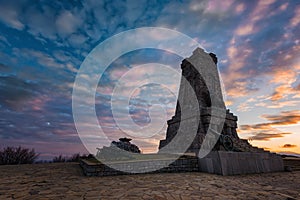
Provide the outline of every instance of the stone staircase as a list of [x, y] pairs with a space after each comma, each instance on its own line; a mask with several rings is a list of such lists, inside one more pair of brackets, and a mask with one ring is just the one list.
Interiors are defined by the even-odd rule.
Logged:
[[300, 171], [300, 158], [286, 157], [287, 158], [283, 158], [284, 165], [287, 166], [291, 167], [292, 171]]
[[[232, 138], [234, 145], [234, 149], [237, 151], [245, 152], [262, 153], [276, 154], [269, 151], [262, 149], [264, 148], [259, 148], [251, 145], [247, 140], [243, 139]], [[288, 166], [290, 167], [292, 171], [300, 171], [300, 158], [288, 157], [284, 157], [283, 160], [284, 166]]]
[[234, 149], [237, 151], [246, 152], [261, 153], [265, 152], [263, 153], [270, 153], [270, 152], [263, 149], [264, 148], [259, 148], [251, 145], [247, 140], [243, 139], [232, 138], [233, 143], [234, 145]]

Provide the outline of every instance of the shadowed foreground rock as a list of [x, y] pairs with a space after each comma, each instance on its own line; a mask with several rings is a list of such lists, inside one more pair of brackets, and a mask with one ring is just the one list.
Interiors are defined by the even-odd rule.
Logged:
[[108, 199], [155, 199], [159, 200], [168, 199], [193, 199], [197, 200], [202, 199], [271, 199], [273, 200], [300, 199], [300, 171], [259, 174], [232, 176], [221, 176], [204, 173], [175, 173], [145, 174], [129, 175], [106, 177], [87, 177], [83, 175], [79, 166], [77, 163], [55, 163], [51, 164], [38, 164], [14, 166], [0, 166], [1, 177], [0, 178], [0, 200], [13, 199], [69, 199], [88, 200], [99, 199], [103, 200]]

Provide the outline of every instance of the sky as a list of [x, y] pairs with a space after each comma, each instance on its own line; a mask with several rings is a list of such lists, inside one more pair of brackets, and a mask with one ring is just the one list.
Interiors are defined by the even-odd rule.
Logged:
[[[196, 41], [208, 52], [214, 52], [218, 58], [218, 66], [224, 88], [224, 98], [227, 106], [239, 119], [238, 133], [241, 138], [249, 140], [251, 144], [276, 152], [300, 153], [300, 2], [296, 0], [284, 1], [275, 0], [253, 1], [240, 0], [182, 1], [145, 1], [141, 0], [115, 1], [93, 0], [79, 1], [37, 1], [21, 0], [16, 2], [0, 0], [0, 148], [7, 146], [21, 146], [34, 149], [39, 153], [41, 159], [49, 159], [60, 154], [67, 155], [87, 152], [77, 132], [74, 122], [72, 108], [72, 92], [76, 76], [84, 60], [95, 47], [116, 34], [136, 28], [149, 27], [159, 27], [171, 29], [183, 33]], [[157, 72], [155, 64], [142, 66], [148, 63], [160, 63], [180, 73], [180, 65], [183, 58], [164, 50], [150, 49], [139, 49], [117, 57], [108, 67], [99, 80], [95, 100], [95, 107], [98, 121], [109, 141], [116, 140], [120, 137], [131, 137], [144, 153], [157, 151], [159, 140], [165, 138], [166, 121], [174, 115], [179, 79], [176, 73]], [[127, 107], [116, 104], [114, 108], [119, 113], [129, 113], [134, 123], [142, 127], [156, 122], [161, 129], [152, 135], [129, 135], [117, 125], [112, 112], [112, 94], [120, 79], [129, 73], [126, 85], [135, 86], [135, 90], [128, 96], [126, 89], [119, 97], [129, 98]], [[165, 86], [153, 83], [139, 86], [140, 80], [150, 80], [151, 76], [161, 76], [165, 81]], [[169, 37], [153, 32], [153, 39], [164, 39]], [[157, 112], [149, 113], [154, 104], [160, 106]], [[120, 45], [125, 46], [130, 45], [125, 39]], [[89, 139], [93, 141], [92, 135]]]

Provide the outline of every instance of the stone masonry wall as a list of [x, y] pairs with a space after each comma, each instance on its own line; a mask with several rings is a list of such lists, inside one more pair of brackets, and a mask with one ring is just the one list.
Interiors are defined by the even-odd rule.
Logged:
[[[152, 160], [140, 161], [132, 162], [134, 161], [126, 162], [122, 162], [111, 164], [109, 165], [113, 167], [110, 167], [101, 163], [91, 163], [84, 159], [80, 160], [80, 166], [82, 167], [83, 171], [86, 176], [105, 176], [118, 175], [131, 174], [125, 172], [119, 171], [113, 168], [122, 168], [128, 171], [132, 170], [133, 171], [141, 172], [148, 171], [147, 173], [176, 172], [194, 172], [199, 171], [198, 161], [197, 157], [185, 157], [179, 159], [168, 165], [166, 164], [170, 162], [169, 160]], [[154, 170], [158, 168], [160, 170]]]

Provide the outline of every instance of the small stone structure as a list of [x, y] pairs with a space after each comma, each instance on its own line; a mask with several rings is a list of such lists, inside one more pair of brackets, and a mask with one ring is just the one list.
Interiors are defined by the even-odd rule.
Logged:
[[121, 138], [120, 137], [119, 142], [112, 141], [111, 146], [115, 146], [126, 151], [128, 151], [134, 153], [141, 153], [140, 149], [134, 144], [132, 144], [129, 142], [133, 139], [128, 138], [124, 137], [126, 138]]
[[141, 152], [139, 148], [134, 144], [133, 144], [129, 141], [133, 140], [129, 138], [124, 137], [126, 138], [120, 138], [118, 142], [114, 141], [112, 141], [110, 146], [108, 147], [104, 146], [103, 148], [97, 148], [98, 150], [96, 157], [107, 160], [113, 159], [116, 160], [126, 160], [131, 159], [131, 154], [127, 154], [126, 152], [128, 152], [140, 154]]

